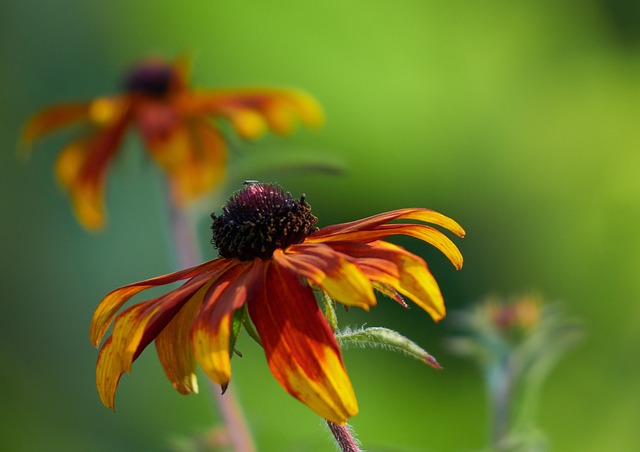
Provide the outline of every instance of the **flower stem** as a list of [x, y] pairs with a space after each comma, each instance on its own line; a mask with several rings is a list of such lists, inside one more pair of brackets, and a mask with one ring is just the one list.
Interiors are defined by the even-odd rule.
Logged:
[[256, 449], [241, 409], [239, 405], [232, 388], [228, 388], [224, 394], [220, 394], [220, 387], [211, 382], [212, 391], [215, 396], [217, 404], [224, 421], [229, 438], [229, 442], [235, 452], [254, 452]]
[[[189, 219], [184, 209], [180, 206], [175, 190], [170, 181], [167, 181], [167, 196], [172, 234], [175, 245], [176, 259], [180, 268], [186, 268], [202, 263], [193, 228], [193, 224]], [[232, 449], [237, 452], [254, 452], [256, 449], [244, 416], [233, 390], [229, 387], [223, 395], [218, 387], [212, 383], [212, 393], [223, 421]]]
[[489, 367], [486, 378], [490, 394], [492, 414], [491, 425], [492, 423], [492, 443], [495, 450], [498, 451], [505, 450], [511, 431], [511, 410], [513, 401], [514, 377], [510, 360], [508, 355], [491, 367]]
[[360, 449], [356, 441], [352, 435], [350, 429], [345, 425], [339, 425], [327, 420], [327, 424], [336, 441], [342, 452], [360, 452]]

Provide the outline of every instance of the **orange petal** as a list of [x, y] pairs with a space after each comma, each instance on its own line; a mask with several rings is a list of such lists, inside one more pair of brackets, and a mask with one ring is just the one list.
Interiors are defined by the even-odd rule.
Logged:
[[234, 311], [242, 307], [251, 293], [255, 292], [256, 286], [262, 282], [259, 265], [255, 269], [251, 262], [246, 262], [232, 268], [220, 276], [206, 294], [204, 304], [191, 330], [191, 337], [196, 358], [204, 372], [215, 382], [223, 386], [229, 382], [231, 375], [229, 348], [229, 341], [231, 324]]
[[[107, 340], [101, 350], [96, 371], [97, 384], [101, 399], [107, 407], [113, 407], [115, 394], [119, 380], [123, 372], [129, 372], [133, 362], [150, 342], [157, 336], [174, 317], [185, 304], [189, 304], [195, 298], [194, 304], [198, 304], [211, 283], [206, 284], [186, 284], [164, 296], [132, 306], [119, 315], [115, 323], [113, 335]], [[168, 375], [171, 380], [181, 369], [171, 368], [176, 374]], [[193, 390], [193, 382], [181, 381], [182, 385], [190, 383]], [[179, 390], [187, 388], [181, 387], [175, 387]], [[196, 379], [194, 374], [191, 378]]]
[[389, 286], [413, 300], [416, 304], [429, 313], [434, 320], [438, 321], [443, 318], [446, 312], [443, 298], [437, 282], [430, 272], [424, 260], [400, 247], [381, 241], [366, 244], [349, 242], [336, 242], [329, 245], [338, 251], [353, 257], [364, 274], [372, 280]]
[[338, 424], [344, 424], [348, 418], [357, 414], [358, 410], [353, 388], [343, 364], [338, 345], [332, 332], [318, 306], [310, 287], [301, 284], [297, 276], [286, 268], [273, 261], [264, 265], [264, 283], [262, 289], [248, 304], [250, 316], [261, 338], [271, 372], [283, 387], [292, 395], [307, 405], [320, 416]]
[[110, 126], [99, 130], [89, 137], [72, 143], [63, 150], [56, 163], [56, 173], [59, 183], [68, 190], [72, 198], [75, 214], [82, 225], [90, 230], [98, 230], [103, 226], [105, 218], [104, 199], [104, 190], [106, 171], [121, 142], [129, 120], [128, 115], [123, 115], [117, 122]]
[[[416, 224], [384, 224], [375, 227], [374, 229], [351, 232], [340, 233], [326, 237], [321, 241], [325, 243], [330, 243], [338, 241], [345, 241], [365, 243], [385, 238], [394, 235], [405, 235], [414, 237], [424, 241], [434, 246], [442, 252], [452, 263], [458, 269], [462, 268], [463, 262], [463, 256], [455, 244], [440, 231], [429, 226]], [[314, 239], [311, 243], [318, 241]], [[308, 237], [305, 242], [309, 241]]]
[[206, 193], [221, 183], [226, 172], [227, 162], [227, 148], [221, 135], [213, 125], [203, 120], [193, 120], [189, 125], [190, 148], [189, 160], [176, 170], [172, 175], [177, 181], [181, 189], [184, 199], [188, 201]]
[[105, 212], [103, 192], [103, 185], [92, 181], [81, 180], [80, 175], [91, 150], [89, 140], [74, 141], [62, 151], [57, 160], [55, 170], [58, 181], [68, 191], [72, 199], [73, 209], [77, 219], [87, 230], [98, 230], [103, 227], [105, 219]]
[[70, 192], [72, 200], [73, 210], [76, 218], [81, 225], [86, 229], [90, 231], [99, 231], [103, 229], [106, 222], [106, 212], [104, 198], [104, 186], [101, 184], [79, 184], [72, 187]]
[[429, 226], [408, 224], [406, 225], [383, 225], [378, 228], [381, 231], [393, 235], [400, 234], [414, 237], [432, 245], [442, 252], [451, 262], [457, 270], [461, 269], [463, 265], [463, 256], [457, 247], [449, 238], [439, 231]]
[[116, 314], [123, 305], [132, 297], [136, 294], [148, 288], [164, 285], [189, 278], [193, 278], [192, 283], [199, 283], [207, 279], [214, 278], [217, 273], [227, 268], [233, 261], [225, 259], [217, 259], [177, 272], [168, 274], [138, 282], [119, 288], [107, 294], [97, 307], [92, 319], [90, 335], [90, 339], [92, 344], [97, 347]]
[[290, 89], [288, 100], [295, 110], [300, 116], [303, 122], [307, 125], [313, 127], [321, 126], [324, 121], [324, 117], [322, 109], [318, 102], [311, 96], [301, 91], [291, 91]]
[[263, 118], [275, 133], [285, 134], [291, 131], [298, 118], [308, 126], [320, 126], [324, 120], [322, 110], [317, 101], [307, 94], [301, 91], [272, 88], [251, 88], [253, 89], [230, 90], [196, 93], [194, 105], [195, 110], [210, 114], [224, 116], [230, 119], [239, 134], [244, 137], [251, 138], [257, 137], [261, 131], [254, 119], [250, 119], [253, 123], [249, 128], [246, 123], [247, 119], [242, 116], [247, 111], [255, 112]]
[[375, 306], [376, 298], [370, 281], [355, 264], [349, 261], [345, 255], [337, 252], [325, 244], [301, 244], [288, 247], [285, 253], [278, 248], [273, 255], [273, 259], [292, 272], [309, 280], [327, 292], [334, 300], [349, 306], [358, 306], [366, 310], [371, 306]]
[[226, 114], [236, 132], [241, 138], [248, 139], [254, 139], [263, 135], [267, 129], [267, 125], [264, 118], [258, 113], [252, 110], [242, 109], [229, 109]]
[[111, 338], [109, 338], [102, 347], [99, 354], [96, 369], [96, 384], [102, 403], [108, 408], [115, 408], [114, 402], [116, 390], [120, 379], [124, 371], [114, 352]]
[[192, 119], [188, 122], [174, 124], [168, 134], [161, 138], [146, 139], [145, 143], [151, 154], [158, 163], [168, 174], [177, 190], [178, 202], [184, 203], [204, 194], [221, 183], [226, 171], [227, 148], [221, 135], [215, 127], [203, 120]]
[[20, 147], [24, 149], [28, 149], [36, 139], [59, 128], [66, 126], [72, 123], [88, 119], [89, 113], [90, 103], [86, 102], [79, 102], [60, 105], [50, 107], [41, 111], [31, 118], [26, 124], [22, 132], [20, 143]]
[[116, 96], [112, 97], [100, 97], [92, 101], [89, 105], [88, 117], [96, 126], [103, 128], [114, 124], [127, 114], [131, 105], [130, 98], [126, 96]]
[[344, 240], [338, 236], [344, 234], [375, 229], [379, 226], [395, 220], [406, 219], [411, 219], [433, 224], [439, 226], [444, 227], [460, 237], [464, 237], [465, 233], [464, 229], [456, 222], [452, 219], [432, 210], [421, 208], [414, 208], [410, 209], [400, 209], [379, 214], [355, 221], [324, 227], [306, 239], [307, 242], [312, 242], [330, 240]]
[[202, 296], [192, 296], [156, 338], [155, 343], [157, 353], [165, 373], [176, 390], [181, 394], [198, 393], [198, 388], [196, 373], [196, 361], [194, 355], [189, 332], [196, 316], [202, 305]]
[[201, 300], [212, 281], [206, 280], [197, 282], [189, 281], [178, 288], [163, 296], [134, 305], [130, 307], [117, 316], [111, 338], [115, 356], [120, 360], [121, 366], [126, 372], [130, 371], [131, 365], [148, 344], [152, 342], [188, 301], [192, 298]]

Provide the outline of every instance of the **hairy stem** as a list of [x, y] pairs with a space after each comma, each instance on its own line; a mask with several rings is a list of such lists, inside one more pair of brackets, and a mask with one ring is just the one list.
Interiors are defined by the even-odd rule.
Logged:
[[342, 426], [331, 422], [327, 420], [327, 424], [336, 441], [342, 452], [360, 452], [360, 449], [356, 441], [352, 435], [350, 430], [346, 425]]

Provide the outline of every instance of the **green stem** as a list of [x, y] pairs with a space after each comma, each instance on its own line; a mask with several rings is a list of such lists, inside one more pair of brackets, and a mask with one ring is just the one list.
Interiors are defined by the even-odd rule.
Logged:
[[513, 400], [513, 389], [514, 384], [511, 365], [507, 356], [503, 361], [496, 363], [488, 369], [487, 382], [490, 394], [492, 409], [492, 443], [495, 450], [498, 451], [503, 450], [505, 443], [510, 436], [511, 422], [511, 411]]

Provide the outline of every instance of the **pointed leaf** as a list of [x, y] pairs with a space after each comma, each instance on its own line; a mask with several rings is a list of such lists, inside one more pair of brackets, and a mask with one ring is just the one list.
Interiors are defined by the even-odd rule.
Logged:
[[371, 327], [353, 331], [347, 328], [336, 335], [337, 340], [342, 348], [347, 348], [351, 346], [355, 346], [365, 348], [381, 348], [401, 353], [419, 360], [437, 369], [441, 369], [441, 367], [435, 358], [415, 343], [396, 331], [381, 327]]

